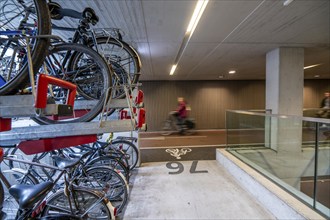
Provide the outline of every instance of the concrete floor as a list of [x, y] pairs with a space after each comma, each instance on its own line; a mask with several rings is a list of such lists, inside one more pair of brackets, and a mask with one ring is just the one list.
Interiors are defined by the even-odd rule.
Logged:
[[202, 161], [182, 161], [143, 163], [132, 176], [132, 186], [128, 204], [122, 218], [125, 219], [276, 219], [272, 215], [261, 206], [249, 193], [244, 190], [224, 168], [220, 166], [216, 160]]

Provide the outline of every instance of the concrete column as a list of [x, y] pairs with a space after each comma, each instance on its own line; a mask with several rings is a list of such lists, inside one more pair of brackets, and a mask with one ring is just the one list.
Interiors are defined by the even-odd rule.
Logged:
[[[272, 114], [289, 115], [302, 116], [303, 112], [303, 102], [304, 68], [304, 48], [277, 48], [267, 53], [266, 58], [266, 109], [272, 109]], [[266, 125], [270, 128], [270, 132], [265, 134], [265, 139], [270, 141], [267, 146], [277, 151], [278, 159], [284, 163], [287, 169], [282, 171], [283, 165], [273, 169], [276, 173], [281, 174], [280, 178], [284, 180], [291, 185], [299, 189], [300, 176], [298, 164], [301, 158], [302, 134], [302, 124], [301, 120], [294, 119], [290, 117], [286, 118], [281, 118], [273, 117], [269, 120], [268, 118]]]
[[271, 109], [273, 114], [296, 115], [302, 116], [303, 112], [303, 96], [304, 74], [304, 48], [277, 48], [267, 53], [266, 60], [266, 109]]

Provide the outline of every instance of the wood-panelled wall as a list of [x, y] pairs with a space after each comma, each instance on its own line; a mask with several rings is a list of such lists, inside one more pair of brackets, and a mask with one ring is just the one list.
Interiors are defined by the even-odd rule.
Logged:
[[202, 129], [225, 128], [225, 110], [230, 109], [264, 109], [265, 101], [265, 85], [264, 81], [146, 81], [142, 83], [142, 89], [145, 95], [144, 97], [145, 107], [147, 112], [146, 117], [149, 131], [154, 131], [161, 130], [163, 121], [167, 118], [170, 111], [176, 109], [177, 105], [177, 97], [184, 97], [191, 107], [190, 117], [195, 118], [197, 129]]
[[324, 92], [328, 91], [329, 93], [330, 91], [330, 79], [319, 79], [317, 80], [305, 80], [304, 83], [304, 108], [319, 108], [320, 106], [321, 101], [324, 97]]
[[[141, 89], [144, 91], [144, 100], [146, 112], [146, 118], [148, 125], [148, 131], [157, 131], [161, 130], [164, 120], [168, 117], [168, 113], [176, 108], [177, 104], [177, 97], [184, 97], [192, 109], [190, 117], [195, 118], [197, 129], [218, 129], [225, 128], [225, 110], [238, 110], [265, 109], [265, 81], [261, 80], [252, 80], [250, 81], [143, 81]], [[318, 108], [325, 91], [330, 89], [330, 80], [306, 80], [304, 88], [304, 108]]]

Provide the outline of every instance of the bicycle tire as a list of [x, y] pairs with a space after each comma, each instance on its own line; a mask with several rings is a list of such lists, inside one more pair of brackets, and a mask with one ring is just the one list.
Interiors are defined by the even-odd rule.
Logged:
[[166, 120], [164, 123], [164, 125], [162, 129], [161, 133], [163, 136], [167, 136], [173, 133], [174, 131], [173, 132], [172, 122], [170, 120]]
[[[83, 219], [98, 219], [103, 216], [107, 219], [112, 219], [114, 218], [113, 214], [109, 208], [107, 199], [101, 199], [102, 197], [96, 192], [92, 190], [88, 189], [79, 188], [75, 188], [70, 191], [74, 193], [71, 199], [76, 199], [75, 202], [80, 207], [75, 207], [75, 204], [71, 204], [73, 208], [73, 214], [70, 210], [70, 205], [67, 197], [64, 190], [57, 191], [56, 193], [50, 196], [47, 200], [47, 202], [42, 214], [42, 217], [59, 214], [71, 214], [82, 218]], [[94, 213], [88, 213], [87, 212], [88, 216], [81, 216], [86, 210], [93, 211], [94, 209]], [[97, 205], [97, 200], [99, 202]], [[95, 206], [93, 209], [93, 204]]]
[[[83, 115], [76, 117], [71, 118], [65, 117], [58, 117], [58, 119], [52, 119], [51, 117], [39, 116], [34, 117], [33, 120], [40, 124], [57, 124], [66, 123], [83, 122], [87, 122], [93, 120], [102, 110], [106, 97], [106, 93], [109, 88], [110, 92], [112, 83], [111, 79], [112, 75], [111, 71], [106, 61], [95, 51], [91, 49], [86, 46], [80, 44], [66, 43], [54, 45], [47, 56], [49, 58], [56, 53], [60, 54], [61, 52], [68, 51], [74, 51], [67, 64], [66, 68], [59, 67], [58, 71], [66, 70], [70, 71], [74, 71], [75, 65], [80, 60], [76, 60], [81, 58], [82, 64], [86, 61], [89, 66], [86, 67], [91, 68], [91, 71], [86, 73], [93, 73], [92, 71], [95, 71], [95, 64], [96, 66], [96, 70], [98, 75], [95, 77], [102, 76], [102, 87], [96, 87], [100, 93], [99, 96], [89, 98], [97, 100], [94, 106], [90, 109], [84, 109]], [[76, 78], [70, 82], [77, 84], [77, 89], [79, 96], [76, 96], [76, 100], [81, 99], [85, 99], [88, 95], [82, 87], [82, 83], [86, 82], [89, 83], [94, 83], [90, 80], [85, 80], [85, 81], [80, 78]], [[65, 76], [66, 72], [58, 74], [57, 72], [57, 77]], [[58, 101], [63, 104], [63, 99]], [[67, 94], [64, 91], [63, 94]], [[84, 76], [78, 75], [82, 77]], [[69, 81], [71, 80], [65, 79]], [[78, 83], [80, 79], [80, 83]]]
[[111, 142], [111, 146], [115, 148], [117, 150], [122, 150], [125, 154], [128, 162], [129, 168], [129, 170], [131, 170], [135, 168], [138, 162], [139, 156], [139, 151], [137, 147], [132, 142], [124, 140], [115, 140]]
[[128, 200], [128, 194], [129, 188], [124, 176], [118, 171], [106, 166], [100, 166], [96, 167], [92, 167], [86, 170], [84, 177], [79, 178], [79, 186], [88, 187], [106, 194], [106, 197], [110, 200], [113, 206], [117, 208], [117, 213], [121, 212], [125, 206]]
[[[25, 61], [20, 69], [19, 69], [17, 74], [3, 85], [0, 88], [0, 95], [7, 95], [14, 94], [20, 89], [21, 89], [29, 83], [29, 75], [28, 64], [25, 58]], [[45, 0], [30, 0], [34, 3], [37, 16], [37, 35], [47, 35], [51, 34], [50, 16], [47, 4]], [[36, 38], [33, 46], [31, 49], [31, 55], [33, 66], [33, 71], [37, 72], [42, 64], [46, 54], [45, 52], [49, 44], [49, 38]], [[5, 24], [0, 25], [0, 29], [6, 30]], [[0, 76], [6, 74], [0, 72]], [[11, 13], [12, 11], [8, 12], [3, 13]], [[12, 3], [16, 6], [18, 4]], [[3, 52], [0, 50], [0, 54]]]
[[3, 211], [4, 197], [4, 189], [2, 184], [0, 181], [0, 216], [1, 218], [0, 219], [4, 219], [1, 217], [4, 217], [4, 215], [5, 215]]
[[108, 166], [112, 168], [113, 169], [119, 170], [124, 176], [125, 177], [127, 182], [129, 182], [129, 176], [130, 174], [129, 169], [122, 161], [115, 157], [109, 155], [105, 155], [103, 156], [99, 156], [95, 158], [94, 158], [85, 165], [88, 166], [92, 166], [90, 167], [97, 166]]
[[96, 148], [98, 148], [98, 156], [110, 156], [116, 158], [124, 164], [128, 171], [129, 169], [130, 171], [128, 160], [125, 154], [122, 150], [118, 149], [118, 150], [113, 148], [111, 144], [107, 142], [105, 142], [97, 141], [93, 143], [93, 147]]
[[[135, 49], [125, 42], [121, 40], [108, 37], [97, 37], [96, 39], [97, 45], [97, 49], [95, 48], [93, 40], [89, 43], [89, 47], [91, 47], [103, 56], [112, 67], [114, 72], [118, 75], [121, 80], [120, 84], [125, 83], [129, 83], [125, 76], [127, 72], [130, 77], [130, 82], [135, 85], [138, 81], [140, 76], [141, 64], [140, 58], [138, 54]], [[113, 98], [125, 98], [125, 94], [123, 90], [117, 92], [116, 89], [113, 93]], [[116, 77], [112, 77], [113, 85], [117, 84], [116, 83]], [[107, 45], [107, 49], [103, 49], [103, 45]], [[111, 53], [110, 54], [106, 54], [105, 50], [106, 51]]]

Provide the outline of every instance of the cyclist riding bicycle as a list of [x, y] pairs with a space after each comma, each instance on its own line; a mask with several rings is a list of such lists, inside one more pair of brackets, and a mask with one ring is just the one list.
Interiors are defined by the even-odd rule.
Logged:
[[188, 118], [189, 113], [191, 109], [190, 108], [190, 107], [186, 102], [183, 97], [178, 97], [178, 105], [176, 109], [176, 110], [170, 112], [169, 115], [167, 119], [164, 123], [164, 125], [162, 129], [162, 135], [169, 135], [173, 133], [174, 132], [180, 132], [178, 133], [182, 135], [185, 134], [190, 134], [194, 133], [195, 123], [193, 118]]
[[187, 116], [187, 109], [186, 102], [185, 102], [183, 97], [178, 97], [178, 106], [176, 110], [177, 114], [176, 114], [178, 122], [180, 123], [178, 124], [182, 124], [182, 123]]
[[324, 97], [321, 102], [321, 106], [319, 106], [323, 109], [318, 112], [317, 111], [317, 116], [323, 118], [330, 118], [330, 92], [325, 92], [324, 95]]
[[178, 97], [177, 102], [178, 100], [178, 105], [176, 110], [170, 112], [169, 117], [169, 119], [174, 121], [177, 126], [177, 127], [181, 134], [183, 131], [183, 127], [182, 125], [184, 124], [185, 120], [187, 117], [188, 116], [187, 105], [183, 97]]

